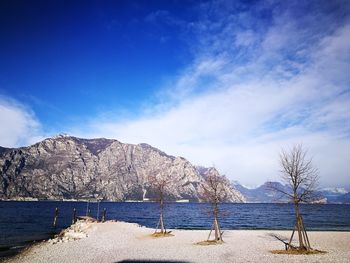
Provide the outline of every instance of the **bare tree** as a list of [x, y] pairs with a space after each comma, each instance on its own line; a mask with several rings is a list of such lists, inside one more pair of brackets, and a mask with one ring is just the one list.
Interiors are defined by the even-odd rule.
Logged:
[[[149, 186], [156, 192], [156, 201], [159, 202], [160, 214], [159, 220], [157, 226], [155, 230], [155, 234], [159, 233], [163, 235], [165, 235], [168, 233], [165, 227], [164, 220], [164, 207], [165, 195], [168, 193], [169, 189], [169, 184], [171, 180], [171, 178], [161, 173], [157, 173], [159, 174], [149, 176], [148, 179]], [[159, 230], [161, 232], [156, 232]]]
[[224, 241], [222, 240], [222, 234], [219, 222], [219, 215], [220, 213], [219, 204], [225, 200], [227, 193], [226, 183], [224, 177], [219, 175], [215, 168], [211, 168], [208, 172], [207, 176], [205, 178], [205, 182], [202, 187], [204, 194], [204, 200], [209, 203], [210, 203], [211, 207], [210, 213], [214, 218], [213, 224], [207, 239], [209, 242], [211, 236], [213, 230], [214, 232], [214, 240], [210, 241], [220, 242]]
[[[296, 223], [289, 241], [286, 245], [286, 249], [311, 250], [311, 247], [300, 210], [300, 203], [309, 203], [317, 199], [316, 190], [318, 179], [318, 171], [312, 164], [312, 159], [307, 157], [307, 152], [300, 143], [294, 146], [288, 151], [282, 150], [280, 154], [279, 160], [281, 168], [281, 179], [289, 186], [289, 190], [282, 189], [274, 184], [270, 183], [270, 189], [281, 194], [284, 197], [294, 204]], [[292, 242], [295, 231], [297, 230], [299, 245], [298, 247], [293, 246]]]

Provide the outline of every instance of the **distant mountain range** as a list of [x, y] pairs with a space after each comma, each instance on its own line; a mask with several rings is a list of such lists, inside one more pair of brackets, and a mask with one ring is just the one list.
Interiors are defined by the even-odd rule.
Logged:
[[[135, 145], [122, 143], [116, 140], [104, 139], [84, 139], [63, 135], [46, 139], [31, 146], [11, 149], [0, 147], [0, 200], [27, 200], [33, 198], [41, 200], [77, 200], [96, 199], [116, 201], [137, 200], [147, 200], [157, 197], [148, 180], [149, 175], [165, 174], [170, 175], [172, 179], [168, 184], [167, 199], [172, 200], [187, 199], [191, 201], [202, 201], [204, 193], [201, 186], [209, 173], [219, 173], [215, 168], [196, 167], [184, 158], [171, 156], [147, 144], [141, 144]], [[230, 202], [244, 202], [244, 197], [226, 180], [226, 192], [225, 201]]]
[[[169, 200], [186, 199], [192, 201], [200, 201], [204, 199], [202, 185], [209, 173], [220, 173], [214, 168], [209, 168], [194, 166], [184, 158], [171, 156], [147, 144], [139, 144], [135, 145], [122, 143], [116, 140], [104, 139], [84, 139], [63, 135], [52, 137], [30, 146], [18, 148], [8, 148], [0, 147], [0, 200], [26, 200], [30, 199], [49, 200], [77, 200], [96, 199], [116, 201], [137, 200], [146, 200], [155, 198], [155, 192], [147, 180], [148, 176], [161, 173], [171, 175], [172, 180], [168, 186], [170, 190], [167, 196]], [[247, 188], [237, 182], [231, 183], [225, 178], [226, 202], [252, 202], [267, 203], [288, 201], [279, 198], [277, 194], [268, 190], [266, 183], [254, 189]], [[345, 188], [324, 188], [318, 192], [321, 197], [320, 202], [327, 203], [350, 203], [350, 194]], [[275, 187], [287, 190], [287, 186], [274, 181]]]
[[[236, 181], [232, 183], [235, 188], [243, 194], [247, 202], [258, 203], [284, 202], [288, 200], [281, 198], [279, 194], [272, 191], [268, 188], [268, 183], [264, 183], [264, 184], [256, 188], [247, 188]], [[350, 193], [346, 189], [342, 188], [324, 188], [317, 191], [317, 195], [320, 197], [319, 200], [320, 203], [336, 204], [337, 203], [346, 203], [350, 204]], [[272, 182], [274, 186], [286, 192], [289, 190], [288, 186], [284, 185], [279, 182]]]
[[350, 194], [346, 189], [342, 188], [324, 188], [319, 191], [320, 195], [325, 197], [326, 199], [327, 197], [327, 203], [345, 203], [350, 204]]

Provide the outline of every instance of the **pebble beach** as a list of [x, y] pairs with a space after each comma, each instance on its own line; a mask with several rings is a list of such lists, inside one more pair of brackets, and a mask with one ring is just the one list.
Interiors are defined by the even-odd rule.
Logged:
[[43, 241], [32, 246], [16, 256], [3, 260], [7, 263], [13, 263], [26, 262], [30, 263], [65, 262], [104, 262], [108, 263], [117, 262], [350, 262], [350, 232], [308, 231], [312, 248], [328, 252], [323, 254], [307, 255], [284, 255], [271, 253], [271, 250], [284, 249], [284, 244], [271, 236], [271, 234], [288, 237], [292, 231], [258, 230], [226, 230], [223, 235], [224, 243], [216, 245], [199, 245], [198, 242], [206, 240], [209, 232], [208, 230], [172, 230], [173, 236], [156, 238], [152, 236], [154, 229], [144, 227], [131, 223], [110, 221], [102, 223], [79, 221], [74, 225], [64, 231], [61, 236], [50, 240]]

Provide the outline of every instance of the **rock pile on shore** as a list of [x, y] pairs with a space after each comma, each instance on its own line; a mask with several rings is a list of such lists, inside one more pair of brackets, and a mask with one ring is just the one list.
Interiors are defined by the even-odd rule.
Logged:
[[54, 238], [47, 241], [50, 244], [54, 244], [67, 242], [85, 238], [88, 236], [87, 231], [91, 226], [92, 221], [83, 219], [82, 219], [80, 220], [79, 220], [68, 228], [63, 230]]

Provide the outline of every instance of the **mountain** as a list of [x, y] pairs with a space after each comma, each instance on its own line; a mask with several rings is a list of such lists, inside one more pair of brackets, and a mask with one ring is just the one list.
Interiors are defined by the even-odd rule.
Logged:
[[[245, 196], [247, 202], [254, 203], [266, 203], [281, 202], [285, 202], [286, 200], [282, 198], [281, 198], [280, 194], [274, 192], [269, 189], [269, 185], [267, 182], [260, 186], [256, 188], [248, 188], [243, 186], [237, 182], [233, 182], [233, 186]], [[275, 188], [278, 188], [285, 191], [287, 190], [287, 187], [278, 182], [271, 182]]]
[[[290, 192], [289, 187], [278, 182], [273, 182], [267, 183], [267, 182], [262, 185], [258, 187], [253, 189], [245, 187], [235, 181], [232, 183], [235, 188], [242, 193], [245, 197], [247, 202], [256, 203], [262, 203], [285, 202], [289, 201], [285, 198], [281, 198], [281, 195], [270, 190], [269, 184], [273, 184], [273, 188], [278, 188], [286, 192]], [[324, 188], [315, 192], [318, 197], [319, 195], [319, 199], [318, 203], [350, 203], [350, 193], [346, 189], [342, 188]]]
[[[246, 200], [243, 194], [236, 189], [225, 176], [221, 176], [223, 182], [225, 197], [223, 197], [227, 200], [235, 200], [237, 199], [242, 202], [246, 202]], [[215, 173], [220, 176], [218, 172], [215, 168], [212, 167], [208, 168], [200, 166], [197, 166], [196, 169], [201, 177], [205, 179], [206, 178], [214, 173]], [[235, 189], [235, 191], [231, 191], [231, 189]]]
[[350, 194], [346, 189], [337, 187], [335, 188], [324, 188], [319, 191], [319, 194], [324, 197], [327, 198], [327, 203], [350, 203]]
[[0, 146], [0, 154], [13, 150], [11, 148], [7, 148], [3, 147]]
[[337, 197], [334, 202], [337, 203], [343, 203], [350, 204], [350, 193], [345, 193], [347, 194], [343, 194]]
[[[54, 200], [71, 199], [81, 200], [86, 199], [99, 199], [116, 201], [129, 200], [142, 200], [146, 198], [154, 198], [155, 194], [147, 180], [148, 176], [161, 173], [171, 175], [172, 180], [167, 188], [171, 189], [167, 196], [170, 200], [187, 199], [194, 201], [202, 200], [201, 186], [204, 181], [205, 172], [200, 172], [189, 162], [184, 158], [171, 156], [147, 144], [125, 144], [116, 140], [104, 139], [84, 139], [63, 135], [54, 137], [46, 139], [32, 146], [13, 149], [0, 148], [0, 199], [16, 199], [33, 198]], [[240, 202], [244, 199], [242, 195], [228, 183], [228, 193], [226, 202]]]

